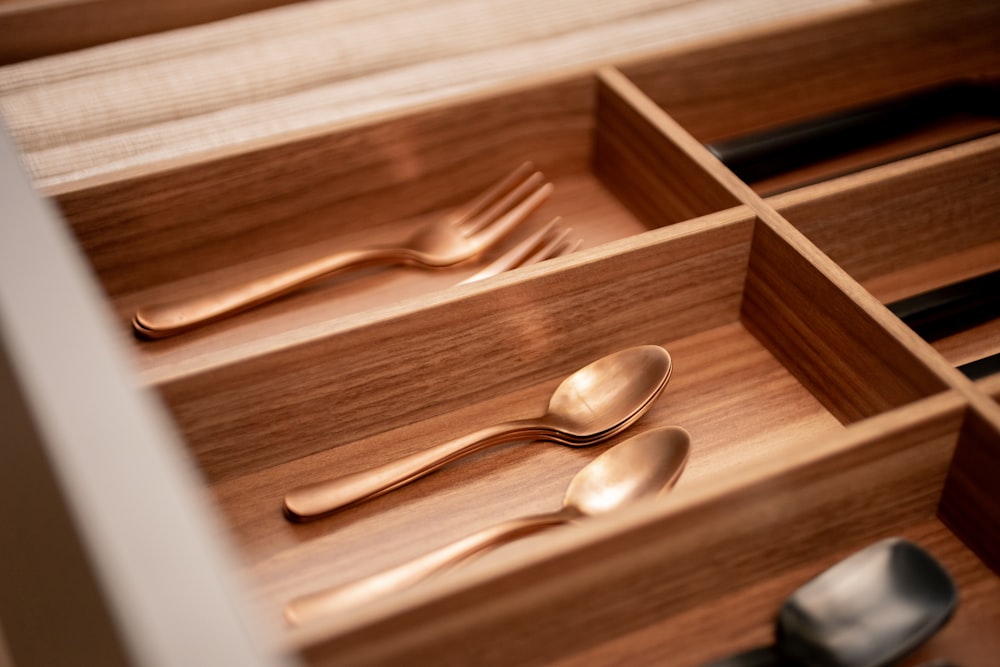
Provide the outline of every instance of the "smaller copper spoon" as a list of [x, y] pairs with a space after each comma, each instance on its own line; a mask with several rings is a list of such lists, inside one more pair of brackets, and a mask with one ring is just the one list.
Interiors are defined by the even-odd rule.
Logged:
[[674, 426], [649, 431], [633, 437], [605, 451], [579, 471], [570, 482], [561, 509], [552, 513], [514, 519], [484, 530], [396, 567], [349, 584], [320, 591], [294, 599], [285, 607], [285, 618], [291, 624], [298, 625], [372, 599], [413, 585], [434, 574], [486, 551], [525, 536], [591, 516], [609, 513], [634, 502], [653, 497], [672, 488], [683, 470], [689, 456], [690, 434], [682, 428]]

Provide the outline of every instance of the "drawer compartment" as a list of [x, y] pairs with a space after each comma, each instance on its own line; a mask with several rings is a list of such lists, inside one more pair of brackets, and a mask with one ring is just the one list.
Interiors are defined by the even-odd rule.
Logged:
[[[193, 467], [202, 517], [222, 527], [249, 600], [286, 654], [307, 664], [700, 664], [771, 640], [774, 613], [793, 589], [838, 560], [885, 536], [908, 536], [939, 558], [955, 577], [962, 599], [950, 624], [905, 664], [940, 658], [970, 667], [988, 665], [1000, 648], [992, 630], [1000, 619], [1000, 503], [993, 487], [1000, 472], [1000, 374], [971, 383], [954, 366], [1000, 350], [996, 321], [929, 345], [900, 322], [884, 304], [1000, 267], [999, 123], [967, 116], [765, 180], [746, 181], [709, 151], [711, 145], [959, 80], [1000, 75], [997, 3], [912, 0], [878, 3], [481, 92], [219, 151], [49, 188], [112, 313], [116, 347], [135, 367], [133, 391], [154, 394], [177, 429], [158, 431]], [[570, 373], [609, 353], [645, 343], [663, 346], [672, 356], [672, 378], [649, 412], [626, 432], [589, 448], [523, 441], [475, 453], [407, 486], [315, 521], [293, 524], [282, 515], [282, 496], [299, 485], [364, 470], [499, 422], [541, 415], [554, 388]], [[338, 276], [218, 322], [159, 341], [138, 340], [129, 329], [135, 308], [235, 285], [329, 252], [400, 241], [421, 226], [447, 216], [524, 160], [534, 163], [556, 187], [552, 196], [521, 228], [477, 263], [434, 272], [398, 267]], [[683, 426], [692, 436], [691, 457], [676, 489], [659, 498], [508, 545], [418, 585], [300, 627], [286, 626], [281, 610], [292, 597], [376, 573], [508, 518], [557, 510], [571, 477], [592, 459], [631, 435], [667, 425]], [[584, 242], [571, 254], [464, 285], [463, 279], [556, 215]]]

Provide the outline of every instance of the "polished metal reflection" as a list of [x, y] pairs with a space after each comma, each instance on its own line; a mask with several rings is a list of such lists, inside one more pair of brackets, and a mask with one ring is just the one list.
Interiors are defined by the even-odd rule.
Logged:
[[546, 413], [537, 418], [512, 421], [484, 428], [467, 435], [373, 469], [301, 487], [286, 494], [284, 501], [285, 514], [289, 519], [299, 521], [311, 519], [379, 495], [417, 479], [457, 459], [490, 446], [521, 440], [544, 440], [572, 446], [588, 446], [604, 441], [629, 427], [645, 413], [667, 384], [673, 367], [666, 349], [653, 345], [644, 345], [626, 349], [601, 358], [570, 375], [556, 389], [550, 399]]
[[530, 236], [512, 247], [494, 261], [459, 284], [465, 284], [479, 281], [518, 267], [529, 266], [546, 260], [575, 252], [582, 244], [582, 239], [572, 237], [573, 229], [560, 227], [561, 218], [557, 216]]
[[948, 620], [957, 602], [957, 591], [951, 577], [931, 555], [912, 542], [893, 538], [875, 544], [840, 562], [800, 588], [783, 606], [778, 622], [779, 640], [783, 654], [806, 664], [827, 665], [831, 667], [872, 667], [893, 664], [925, 641]]
[[529, 163], [525, 163], [476, 199], [458, 219], [449, 218], [434, 222], [416, 233], [406, 244], [398, 247], [379, 247], [339, 252], [233, 288], [174, 303], [144, 307], [137, 310], [133, 318], [133, 328], [140, 337], [153, 339], [171, 336], [223, 318], [276, 298], [326, 277], [352, 269], [381, 265], [404, 264], [430, 269], [447, 268], [479, 256], [515, 229], [550, 196], [553, 186]]
[[776, 624], [776, 640], [773, 646], [758, 648], [711, 663], [708, 667], [886, 667], [896, 663], [926, 641], [948, 621], [957, 605], [957, 589], [949, 574], [930, 554], [912, 542], [889, 537], [836, 564], [799, 588], [782, 606]]
[[690, 435], [682, 428], [674, 426], [649, 431], [633, 437], [607, 450], [578, 472], [569, 485], [561, 508], [555, 512], [512, 520], [484, 530], [397, 567], [345, 586], [328, 589], [295, 599], [286, 606], [285, 617], [290, 624], [302, 624], [412, 585], [483, 552], [525, 536], [588, 517], [612, 512], [637, 501], [653, 497], [673, 487], [683, 471], [690, 453]]

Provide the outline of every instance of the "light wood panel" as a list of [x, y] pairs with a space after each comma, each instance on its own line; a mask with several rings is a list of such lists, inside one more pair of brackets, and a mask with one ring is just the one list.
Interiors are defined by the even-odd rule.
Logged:
[[[302, 144], [233, 157], [206, 171], [203, 165], [96, 189], [85, 197], [77, 192], [60, 200], [82, 242], [112, 295], [124, 330], [137, 306], [202, 294], [211, 289], [236, 284], [326, 253], [405, 240], [418, 228], [450, 213], [455, 204], [483, 187], [523, 159], [532, 159], [557, 186], [553, 198], [521, 233], [521, 237], [552, 215], [561, 215], [587, 248], [739, 203], [695, 162], [681, 158], [667, 171], [656, 161], [622, 160], [594, 148], [593, 138], [624, 130], [622, 123], [595, 112], [593, 77], [587, 75], [418, 114], [310, 139], [309, 162], [288, 159]], [[279, 338], [426, 295], [453, 286], [475, 269], [465, 266], [455, 271], [427, 272], [394, 269], [339, 279], [173, 340], [137, 343], [133, 348], [143, 373], [152, 383], [252, 350], [256, 340]], [[604, 188], [605, 176], [619, 183], [641, 183], [659, 199], [633, 214]], [[233, 187], [214, 196], [211, 222], [203, 222], [197, 202], [211, 197], [210, 187], [224, 170]], [[406, 146], [372, 151], [373, 141], [390, 147], [399, 138]], [[600, 96], [606, 106], [620, 93], [610, 89]], [[516, 241], [516, 237], [485, 257], [487, 261]], [[638, 190], [620, 192], [628, 206]], [[703, 191], [694, 209], [684, 201]], [[641, 127], [641, 118], [633, 114], [625, 121]]]
[[[589, 173], [564, 174], [552, 180], [555, 190], [549, 201], [506, 240], [484, 255], [483, 260], [446, 270], [431, 271], [397, 266], [369, 269], [323, 281], [304, 290], [213, 325], [174, 338], [155, 341], [128, 340], [144, 380], [153, 384], [262, 349], [258, 341], [272, 341], [271, 345], [282, 345], [292, 337], [307, 337], [310, 330], [323, 331], [356, 326], [356, 318], [365, 318], [373, 311], [395, 308], [455, 288], [460, 282], [558, 214], [562, 219], [561, 225], [581, 241], [582, 250], [648, 231], [648, 227], [634, 217]], [[335, 251], [397, 243], [409, 237], [418, 229], [454, 213], [459, 209], [440, 209], [424, 214], [405, 217], [364, 229], [327, 229], [327, 239], [253, 261], [222, 263], [216, 271], [187, 277], [121, 295], [115, 302], [121, 329], [127, 332], [136, 307], [204, 294], [206, 290], [239, 283]], [[396, 200], [390, 194], [381, 198]]]
[[293, 0], [216, 0], [196, 2], [163, 2], [156, 0], [59, 0], [44, 2], [33, 2], [29, 0], [6, 0], [0, 4], [0, 33], [5, 37], [0, 43], [0, 65], [72, 51], [119, 40], [217, 20], [288, 3]]
[[[661, 135], [672, 150], [698, 165], [732, 196], [753, 209], [758, 215], [741, 313], [747, 325], [840, 420], [847, 422], [867, 417], [946, 388], [948, 383], [933, 374], [925, 364], [937, 361], [924, 350], [912, 351], [914, 336], [900, 338], [885, 326], [890, 319], [878, 308], [871, 296], [774, 210], [771, 205], [742, 183], [664, 109], [653, 104], [646, 91], [610, 68], [600, 73], [636, 109], [641, 109], [648, 120], [643, 125], [647, 132]], [[866, 380], [878, 376], [874, 384]]]
[[996, 435], [995, 424], [990, 424], [977, 412], [970, 412], [963, 425], [963, 446], [958, 447], [941, 503], [940, 512], [942, 520], [979, 554], [996, 572], [1000, 572], [1000, 502], [995, 491], [997, 477], [1000, 472], [1000, 439]]
[[[502, 3], [469, 0], [330, 0], [293, 4], [253, 14], [0, 69], [0, 108], [24, 153], [24, 163], [40, 187], [73, 185], [94, 176], [122, 175], [132, 168], [165, 169], [172, 162], [203, 158], [214, 150], [239, 150], [274, 137], [361, 119], [423, 103], [457, 100], [455, 96], [570, 70], [583, 71], [626, 56], [793, 16], [810, 15], [825, 8], [859, 4], [857, 0], [773, 0], [764, 4], [747, 0], [623, 0], [613, 3], [513, 0]], [[110, 25], [121, 19], [127, 4], [108, 1], [119, 13], [105, 18]], [[192, 12], [191, 3], [177, 3], [179, 7], [159, 11]], [[77, 9], [84, 11], [100, 4], [86, 0]]]
[[[1000, 235], [994, 222], [1000, 211], [997, 177], [1000, 157], [1000, 136], [992, 136], [851, 176], [769, 198], [769, 202], [830, 257], [882, 301], [887, 303], [1000, 268]], [[990, 322], [932, 343], [935, 348], [955, 366], [1000, 351], [1000, 322]]]

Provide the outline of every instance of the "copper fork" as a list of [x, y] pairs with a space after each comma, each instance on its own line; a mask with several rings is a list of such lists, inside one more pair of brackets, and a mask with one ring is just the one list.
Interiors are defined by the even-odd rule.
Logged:
[[177, 334], [228, 316], [276, 298], [321, 279], [352, 269], [371, 266], [404, 264], [429, 269], [445, 268], [478, 257], [513, 230], [547, 199], [554, 186], [530, 163], [525, 163], [473, 201], [459, 217], [436, 221], [419, 230], [405, 243], [396, 247], [376, 247], [338, 252], [236, 287], [178, 302], [139, 308], [134, 315], [133, 328], [140, 337], [161, 338]]
[[534, 264], [552, 258], [575, 252], [582, 243], [582, 239], [571, 239], [572, 228], [560, 228], [561, 218], [557, 216], [533, 234], [514, 246], [483, 269], [462, 281], [458, 284], [472, 283], [493, 276], [511, 269]]

